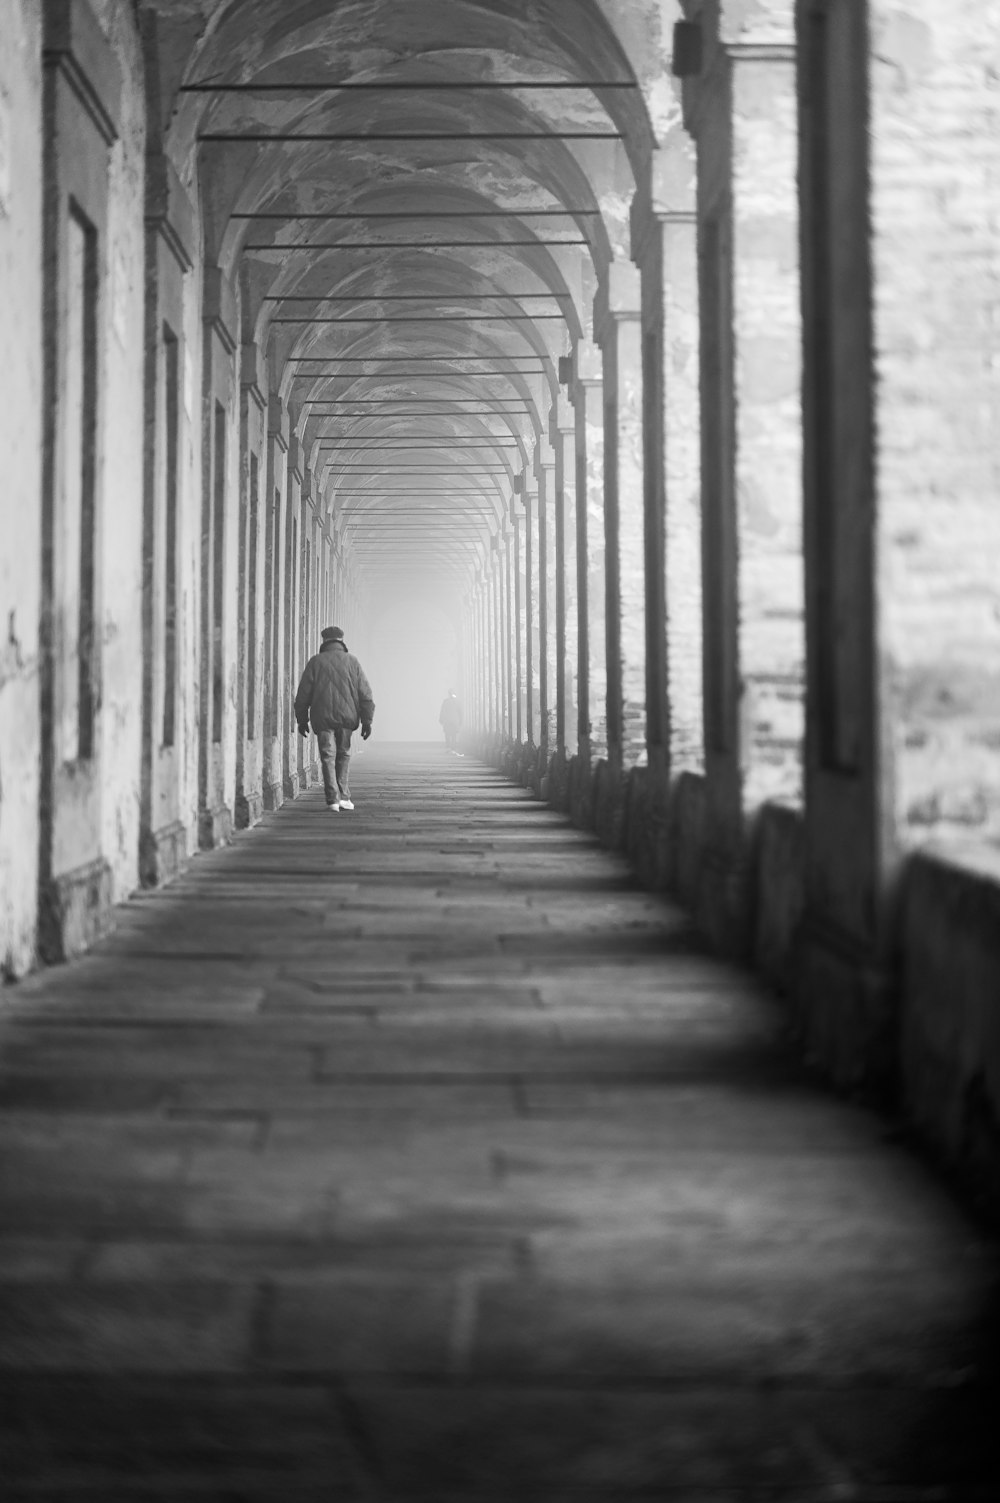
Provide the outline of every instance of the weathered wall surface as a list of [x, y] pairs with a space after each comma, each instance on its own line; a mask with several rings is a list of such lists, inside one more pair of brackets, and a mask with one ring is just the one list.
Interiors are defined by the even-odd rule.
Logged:
[[951, 1165], [996, 1203], [1000, 1200], [1000, 854], [979, 849], [925, 850], [911, 858], [903, 887], [900, 932], [902, 956], [901, 997], [901, 1065], [903, 1098], [908, 1115]]
[[879, 523], [879, 591], [884, 720], [894, 774], [890, 798], [899, 842], [909, 847], [932, 836], [1000, 833], [1000, 506], [1000, 362], [997, 357], [1000, 310], [1000, 8], [973, 0], [910, 0], [904, 5], [875, 0], [870, 4], [872, 201], [875, 359], [878, 397], [876, 471]]
[[122, 73], [118, 139], [110, 149], [106, 278], [108, 293], [103, 450], [102, 586], [101, 825], [100, 847], [112, 871], [111, 901], [121, 902], [138, 884], [139, 815], [142, 685], [142, 508], [143, 476], [144, 206], [145, 110], [143, 70], [139, 38], [129, 8], [107, 3], [94, 7]]
[[42, 359], [42, 272], [38, 241], [42, 213], [41, 22], [36, 0], [0, 0], [0, 249], [0, 450], [4, 457], [4, 482], [0, 489], [0, 779], [0, 972], [7, 976], [22, 974], [34, 957], [37, 890], [37, 814], [39, 779], [38, 629], [40, 606], [40, 534]]

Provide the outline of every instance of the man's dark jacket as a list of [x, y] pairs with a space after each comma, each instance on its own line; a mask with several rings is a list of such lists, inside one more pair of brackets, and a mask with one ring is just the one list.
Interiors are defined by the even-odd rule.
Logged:
[[375, 708], [370, 685], [360, 664], [340, 639], [323, 643], [319, 653], [310, 658], [306, 665], [295, 697], [294, 708], [298, 726], [304, 732], [310, 722], [314, 733], [339, 729], [351, 730], [371, 724]]

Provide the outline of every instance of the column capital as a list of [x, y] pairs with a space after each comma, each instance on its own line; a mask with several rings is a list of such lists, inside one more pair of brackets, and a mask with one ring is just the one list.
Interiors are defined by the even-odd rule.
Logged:
[[515, 477], [515, 491], [521, 498], [526, 510], [529, 500], [533, 497], [537, 500], [537, 479], [533, 467], [529, 470], [526, 465]]
[[539, 437], [535, 446], [533, 467], [535, 479], [540, 482], [545, 471], [555, 467], [555, 454], [547, 437]]
[[575, 430], [575, 418], [571, 401], [559, 395], [554, 401], [549, 413], [549, 439], [553, 446], [558, 442], [559, 435], [565, 435], [572, 434]]
[[749, 8], [740, 0], [717, 0], [713, 6], [704, 7], [696, 19], [680, 23], [675, 30], [674, 73], [682, 79], [683, 120], [686, 129], [697, 139], [701, 129], [704, 101], [720, 77], [737, 65], [748, 62], [783, 63], [794, 66], [796, 55], [793, 6], [780, 0]]
[[197, 240], [197, 213], [172, 162], [161, 152], [153, 152], [146, 156], [146, 184], [145, 220], [147, 227], [156, 230], [173, 254], [182, 274], [190, 271], [195, 264]]
[[[293, 477], [298, 480], [301, 486], [303, 475], [302, 452], [300, 442], [297, 434], [291, 433], [289, 438], [288, 449], [288, 468]], [[303, 494], [308, 496], [309, 492], [303, 489]]]
[[697, 163], [693, 140], [686, 134], [676, 134], [667, 145], [655, 149], [652, 153], [648, 177], [640, 183], [633, 197], [630, 210], [631, 260], [641, 266], [652, 244], [654, 232], [665, 224], [678, 223], [696, 224]]
[[275, 439], [282, 451], [287, 451], [289, 445], [290, 431], [290, 422], [287, 408], [278, 393], [273, 392], [269, 394], [268, 407], [268, 434]]
[[631, 262], [613, 261], [601, 281], [593, 304], [593, 319], [595, 338], [600, 345], [611, 335], [613, 326], [620, 322], [637, 321], [641, 318], [641, 285], [638, 270]]
[[231, 283], [218, 266], [208, 265], [203, 268], [202, 290], [203, 294], [202, 317], [204, 323], [213, 329], [227, 355], [234, 356], [237, 346], [237, 334], [238, 326], [236, 297]]
[[252, 342], [246, 342], [241, 345], [240, 360], [240, 385], [261, 412], [267, 407], [267, 398], [265, 394], [268, 386], [266, 364], [258, 345]]
[[581, 387], [600, 386], [603, 382], [603, 355], [598, 345], [594, 341], [582, 340], [577, 343], [574, 355], [574, 378], [573, 382], [574, 398]]

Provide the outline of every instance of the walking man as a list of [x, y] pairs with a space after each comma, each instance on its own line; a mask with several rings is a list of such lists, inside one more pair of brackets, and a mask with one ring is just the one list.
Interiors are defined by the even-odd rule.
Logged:
[[307, 661], [294, 701], [294, 709], [300, 735], [308, 736], [310, 724], [318, 740], [327, 807], [332, 812], [355, 809], [349, 791], [349, 767], [352, 733], [360, 724], [362, 739], [367, 740], [371, 733], [374, 708], [371, 687], [359, 662], [348, 650], [340, 627], [327, 627], [322, 630], [321, 650]]
[[444, 732], [447, 749], [457, 752], [459, 732], [462, 724], [462, 712], [460, 703], [453, 690], [449, 689], [440, 711], [439, 720]]

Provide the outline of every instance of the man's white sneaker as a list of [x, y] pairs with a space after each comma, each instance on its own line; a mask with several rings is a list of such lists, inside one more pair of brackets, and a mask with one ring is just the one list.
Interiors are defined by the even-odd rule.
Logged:
[[340, 810], [353, 811], [355, 807], [353, 802], [349, 799], [341, 798], [339, 805]]
[[338, 801], [327, 805], [328, 811], [332, 813], [340, 812], [342, 805]]

